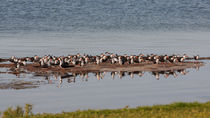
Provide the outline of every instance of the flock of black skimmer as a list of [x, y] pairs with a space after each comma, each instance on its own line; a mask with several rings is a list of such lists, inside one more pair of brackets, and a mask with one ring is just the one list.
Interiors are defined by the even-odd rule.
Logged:
[[[86, 64], [90, 64], [90, 63], [99, 65], [102, 63], [107, 63], [123, 65], [126, 64], [133, 64], [137, 63], [150, 62], [156, 64], [162, 63], [164, 62], [171, 63], [184, 62], [188, 57], [186, 54], [182, 55], [158, 55], [154, 54], [146, 55], [141, 54], [137, 55], [126, 55], [128, 54], [120, 55], [106, 52], [99, 55], [94, 56], [85, 54], [82, 55], [78, 53], [78, 54], [75, 55], [61, 56], [58, 57], [50, 55], [46, 55], [42, 57], [40, 57], [36, 55], [33, 57], [15, 58], [17, 57], [13, 56], [8, 60], [11, 62], [16, 64], [16, 68], [27, 65], [27, 63], [31, 62], [34, 63], [39, 63], [41, 68], [42, 67], [45, 68], [53, 66], [60, 66], [61, 68], [65, 68], [78, 65], [82, 67], [86, 65]], [[195, 61], [196, 60], [200, 59], [199, 58], [198, 54], [197, 56], [194, 56]]]

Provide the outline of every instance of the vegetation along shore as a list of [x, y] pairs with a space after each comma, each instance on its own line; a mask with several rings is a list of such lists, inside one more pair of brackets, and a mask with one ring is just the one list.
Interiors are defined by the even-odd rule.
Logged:
[[142, 106], [134, 108], [130, 108], [127, 106], [124, 108], [118, 109], [114, 109], [94, 110], [86, 110], [82, 111], [78, 110], [74, 112], [64, 112], [55, 114], [51, 113], [33, 114], [32, 111], [32, 105], [26, 104], [24, 108], [18, 106], [15, 108], [9, 108], [3, 112], [1, 114], [2, 118], [210, 118], [210, 102], [202, 103], [195, 102], [191, 103], [190, 103], [179, 102], [166, 105], [164, 105]]

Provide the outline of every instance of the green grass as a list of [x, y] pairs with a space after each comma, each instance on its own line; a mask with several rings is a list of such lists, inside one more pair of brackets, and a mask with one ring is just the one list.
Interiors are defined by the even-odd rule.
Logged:
[[25, 108], [19, 107], [14, 108], [16, 109], [9, 108], [3, 112], [2, 113], [2, 118], [210, 118], [210, 102], [202, 103], [195, 102], [191, 103], [186, 103], [181, 102], [177, 103], [173, 103], [168, 105], [163, 105], [145, 106], [134, 108], [111, 109], [99, 110], [88, 110], [82, 111], [68, 112], [64, 112], [56, 114], [45, 113], [41, 114], [34, 114], [30, 111], [32, 110], [32, 105], [26, 104]]

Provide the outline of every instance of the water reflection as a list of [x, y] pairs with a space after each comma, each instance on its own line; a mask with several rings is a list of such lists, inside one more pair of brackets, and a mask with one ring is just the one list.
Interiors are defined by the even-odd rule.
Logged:
[[[62, 75], [58, 73], [55, 73], [50, 75], [46, 75], [44, 78], [47, 82], [49, 84], [57, 84], [56, 86], [60, 88], [62, 86], [63, 82], [71, 84], [75, 83], [78, 81], [86, 82], [90, 79], [94, 79], [101, 80], [106, 78], [104, 77], [107, 76], [106, 79], [109, 78], [114, 80], [117, 79], [129, 78], [131, 79], [140, 78], [142, 77], [147, 73], [151, 75], [157, 80], [161, 80], [159, 79], [164, 78], [166, 79], [171, 77], [172, 78], [178, 78], [178, 76], [183, 75], [187, 75], [189, 72], [189, 70], [185, 69], [179, 69], [181, 70], [169, 71], [151, 71], [153, 72], [139, 71], [129, 72], [125, 71], [121, 71], [103, 72], [98, 71], [96, 72], [90, 72], [72, 73], [67, 73]], [[199, 70], [199, 68], [196, 68], [196, 70]], [[34, 76], [37, 76], [35, 73]]]
[[[48, 84], [56, 85], [56, 87], [61, 88], [64, 83], [67, 84], [73, 84], [80, 81], [81, 82], [86, 82], [89, 80], [95, 80], [110, 79], [114, 80], [116, 79], [120, 80], [124, 78], [127, 79], [137, 79], [143, 77], [145, 74], [146, 73], [153, 76], [150, 76], [154, 78], [154, 79], [159, 80], [165, 78], [165, 79], [170, 78], [178, 78], [178, 76], [183, 75], [181, 76], [187, 75], [190, 71], [190, 70], [194, 69], [198, 71], [200, 67], [199, 65], [197, 66], [192, 67], [194, 68], [188, 68], [175, 70], [159, 71], [113, 71], [109, 72], [105, 71], [101, 71], [81, 72], [64, 72], [48, 71], [47, 73], [33, 72], [33, 73], [26, 71], [23, 70], [17, 71], [9, 69], [4, 69], [0, 70], [2, 73], [7, 74], [11, 74], [16, 76], [16, 78], [19, 78], [24, 79], [22, 78], [29, 79], [41, 79], [41, 81], [46, 81], [43, 83]], [[15, 86], [13, 85], [11, 84], [11, 86]], [[8, 86], [10, 85], [9, 83]]]

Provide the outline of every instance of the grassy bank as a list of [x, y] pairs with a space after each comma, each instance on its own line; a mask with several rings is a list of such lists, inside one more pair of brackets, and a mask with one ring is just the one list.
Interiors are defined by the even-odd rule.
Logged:
[[210, 118], [210, 102], [202, 103], [195, 102], [193, 103], [183, 103], [179, 102], [181, 103], [174, 103], [167, 105], [163, 105], [145, 106], [134, 108], [126, 108], [118, 109], [110, 110], [112, 109], [98, 110], [88, 110], [82, 111], [68, 112], [64, 112], [56, 114], [50, 114], [46, 113], [40, 114], [34, 114], [31, 112], [32, 108], [32, 106], [28, 104], [23, 108], [21, 107], [16, 107], [15, 109], [9, 108], [3, 112], [2, 113], [2, 118], [53, 118]]

